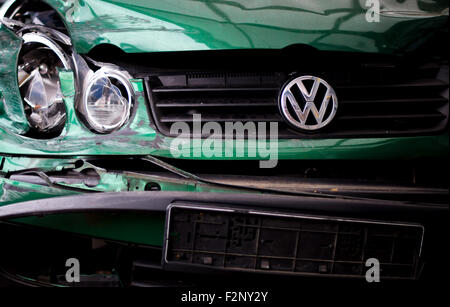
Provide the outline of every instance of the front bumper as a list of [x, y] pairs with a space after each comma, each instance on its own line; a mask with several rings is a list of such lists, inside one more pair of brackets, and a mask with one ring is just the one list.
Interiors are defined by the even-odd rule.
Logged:
[[[190, 272], [190, 280], [195, 276], [209, 276], [237, 274], [244, 276], [253, 276], [253, 273], [277, 275], [287, 275], [282, 272], [241, 272], [202, 265], [164, 265], [163, 251], [166, 214], [169, 207], [179, 204], [189, 207], [205, 207], [213, 209], [232, 208], [243, 214], [255, 211], [281, 215], [312, 215], [318, 217], [333, 217], [337, 219], [345, 219], [368, 220], [383, 223], [396, 223], [420, 226], [424, 229], [423, 244], [415, 278], [426, 279], [433, 278], [442, 273], [442, 265], [449, 255], [448, 247], [444, 244], [448, 226], [446, 222], [449, 212], [447, 204], [438, 205], [434, 204], [399, 202], [380, 200], [331, 199], [319, 197], [310, 197], [227, 193], [157, 192], [131, 192], [79, 195], [50, 198], [7, 205], [0, 208], [0, 219], [23, 223], [27, 221], [24, 217], [40, 220], [43, 225], [45, 219], [53, 217], [64, 220], [64, 216], [82, 214], [91, 217], [87, 219], [91, 228], [102, 227], [102, 223], [95, 225], [96, 215], [111, 215], [119, 219], [132, 213], [147, 218], [148, 227], [153, 229], [154, 246], [124, 242], [119, 243], [142, 254], [145, 249], [144, 257], [137, 260], [133, 258], [132, 263], [135, 274], [131, 273], [130, 285], [153, 284], [150, 277], [156, 271], [161, 273], [167, 270], [178, 272]], [[183, 278], [168, 274], [172, 279]], [[117, 223], [119, 232], [125, 230]], [[148, 270], [143, 274], [138, 268]], [[120, 242], [117, 238], [108, 241]], [[152, 251], [148, 257], [148, 247]], [[65, 230], [62, 225], [58, 230]], [[144, 275], [145, 282], [141, 281]]]

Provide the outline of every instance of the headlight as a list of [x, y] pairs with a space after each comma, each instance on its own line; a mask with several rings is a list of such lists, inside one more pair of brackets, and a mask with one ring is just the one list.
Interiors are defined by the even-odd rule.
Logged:
[[66, 111], [60, 90], [58, 69], [71, 69], [71, 63], [63, 49], [54, 41], [50, 38], [41, 33], [30, 32], [23, 35], [23, 45], [19, 56], [18, 75], [18, 81], [20, 90], [24, 104], [24, 110], [31, 128], [30, 135], [37, 133], [37, 137], [44, 138], [53, 137], [60, 134], [64, 126], [66, 115]]
[[104, 67], [97, 71], [89, 80], [85, 88], [82, 100], [82, 107], [86, 121], [90, 128], [99, 133], [108, 133], [116, 130], [123, 126], [129, 118], [134, 100], [134, 92], [127, 73], [110, 68]]

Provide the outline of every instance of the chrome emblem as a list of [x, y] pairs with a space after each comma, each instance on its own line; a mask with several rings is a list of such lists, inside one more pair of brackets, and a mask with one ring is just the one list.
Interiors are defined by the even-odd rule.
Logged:
[[325, 127], [330, 123], [336, 114], [338, 105], [338, 101], [334, 89], [325, 81], [317, 77], [308, 75], [298, 77], [292, 80], [285, 85], [282, 90], [279, 103], [281, 112], [283, 116], [289, 123], [298, 128], [311, 131]]

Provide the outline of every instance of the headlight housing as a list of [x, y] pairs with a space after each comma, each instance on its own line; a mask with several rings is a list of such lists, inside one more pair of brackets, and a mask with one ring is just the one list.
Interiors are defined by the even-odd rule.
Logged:
[[109, 133], [119, 129], [128, 121], [134, 101], [134, 90], [129, 80], [131, 77], [125, 72], [109, 67], [103, 67], [96, 72], [89, 78], [84, 89], [81, 103], [82, 111], [88, 126], [93, 130], [99, 133]]
[[29, 135], [35, 135], [41, 138], [50, 138], [60, 134], [64, 126], [66, 115], [66, 111], [62, 96], [60, 89], [59, 74], [58, 70], [63, 69], [68, 70], [72, 69], [71, 62], [65, 51], [51, 38], [39, 32], [29, 32], [22, 35], [23, 45], [19, 56], [18, 71], [18, 81], [19, 87], [24, 104], [24, 110], [28, 120], [31, 129]]

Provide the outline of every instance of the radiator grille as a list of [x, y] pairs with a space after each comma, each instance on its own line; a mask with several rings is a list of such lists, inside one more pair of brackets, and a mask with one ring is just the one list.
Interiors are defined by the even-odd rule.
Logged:
[[376, 258], [380, 261], [381, 278], [399, 278], [412, 279], [416, 278], [416, 271], [421, 249], [423, 231], [420, 226], [412, 225], [386, 224], [363, 221], [341, 220], [333, 218], [322, 218], [302, 216], [275, 216], [255, 212], [251, 214], [228, 210], [180, 207], [172, 207], [170, 215], [168, 243], [166, 243], [166, 263], [172, 263], [212, 267], [228, 270], [235, 270], [306, 275], [323, 275], [357, 277], [363, 277], [368, 269], [365, 265], [367, 259]]
[[[281, 138], [371, 137], [401, 135], [420, 135], [440, 132], [446, 128], [448, 115], [448, 65], [426, 64], [417, 66], [382, 64], [375, 65], [364, 64], [344, 70], [343, 68], [317, 71], [273, 72], [181, 72], [152, 75], [147, 78], [147, 87], [156, 128], [163, 134], [174, 136], [179, 134], [170, 132], [171, 125], [176, 122], [187, 122], [192, 129], [193, 114], [201, 114], [202, 122], [214, 121], [219, 123], [224, 131], [225, 122], [277, 122]], [[338, 112], [332, 123], [324, 129], [312, 133], [297, 130], [291, 127], [283, 120], [278, 107], [278, 96], [283, 84], [293, 77], [306, 74], [312, 74], [323, 78], [335, 89], [339, 102]]]

